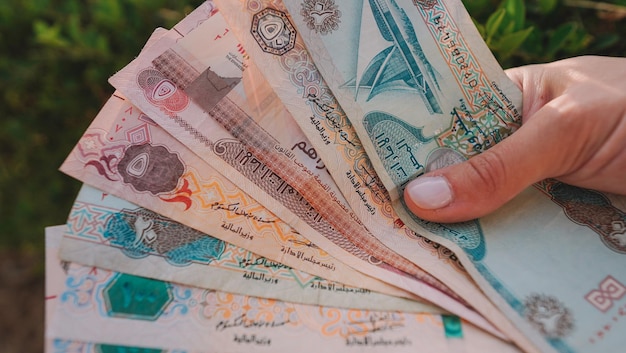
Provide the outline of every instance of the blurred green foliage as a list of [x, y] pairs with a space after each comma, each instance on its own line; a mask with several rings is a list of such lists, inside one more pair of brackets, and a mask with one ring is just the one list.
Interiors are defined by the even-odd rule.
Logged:
[[[59, 172], [58, 168], [113, 90], [106, 79], [135, 57], [153, 30], [159, 26], [168, 28], [203, 1], [192, 0], [3, 0], [0, 4], [0, 74], [2, 86], [0, 96], [0, 248], [6, 247], [42, 249], [44, 227], [64, 223], [80, 183]], [[466, 0], [465, 4], [484, 38], [502, 65], [507, 67], [529, 63], [543, 62], [581, 54], [598, 54], [622, 56], [626, 53], [626, 22], [623, 18], [626, 0], [616, 0], [610, 3], [607, 11], [601, 12], [591, 7], [607, 3], [567, 0]]]
[[502, 66], [507, 67], [552, 61], [568, 57], [587, 54], [621, 56], [626, 55], [626, 0], [614, 0], [609, 2], [580, 0], [465, 0], [464, 2], [482, 36]]
[[113, 90], [106, 80], [135, 57], [153, 30], [159, 26], [169, 28], [203, 1], [196, 0], [4, 0], [0, 2], [0, 73], [2, 85], [0, 100], [0, 247], [29, 247], [42, 248], [44, 227], [63, 223], [81, 184], [59, 172], [58, 168]]

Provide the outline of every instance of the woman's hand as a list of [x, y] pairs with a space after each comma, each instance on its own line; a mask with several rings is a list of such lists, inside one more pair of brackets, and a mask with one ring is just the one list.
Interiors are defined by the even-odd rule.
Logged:
[[410, 182], [404, 192], [405, 201], [411, 211], [421, 218], [438, 222], [459, 222], [480, 217], [494, 211], [530, 185], [546, 178], [553, 178], [575, 186], [626, 195], [626, 58], [594, 57], [589, 56], [567, 59], [547, 64], [531, 65], [507, 70], [507, 74], [523, 91], [523, 122], [521, 128], [505, 140], [479, 155], [465, 162], [430, 172]]

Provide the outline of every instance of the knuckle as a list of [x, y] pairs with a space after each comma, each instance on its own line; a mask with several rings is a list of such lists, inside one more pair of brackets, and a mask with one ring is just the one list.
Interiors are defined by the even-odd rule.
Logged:
[[478, 187], [484, 188], [487, 192], [494, 193], [496, 192], [505, 184], [507, 176], [505, 164], [503, 159], [500, 155], [495, 153], [486, 152], [467, 161], [470, 177], [474, 180], [478, 180], [479, 184]]

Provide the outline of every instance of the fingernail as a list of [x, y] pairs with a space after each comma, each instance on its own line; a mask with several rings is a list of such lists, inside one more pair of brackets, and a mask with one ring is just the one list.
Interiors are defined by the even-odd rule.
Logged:
[[425, 177], [419, 177], [409, 183], [406, 188], [408, 196], [418, 207], [425, 209], [437, 209], [446, 206], [452, 201], [453, 197], [450, 186], [445, 178], [440, 176], [429, 176]]

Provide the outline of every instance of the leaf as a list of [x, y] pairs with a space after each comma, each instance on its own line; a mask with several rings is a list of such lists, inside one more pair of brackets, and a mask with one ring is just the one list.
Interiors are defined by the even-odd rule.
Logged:
[[555, 9], [558, 2], [558, 0], [538, 0], [537, 2], [537, 6], [541, 14], [545, 15], [551, 12]]
[[528, 27], [528, 28], [512, 33], [501, 36], [495, 46], [497, 49], [497, 53], [501, 60], [503, 60], [511, 56], [524, 42], [528, 38], [530, 34], [534, 29], [533, 27]]
[[571, 22], [560, 25], [550, 37], [546, 50], [546, 56], [550, 58], [554, 56], [557, 51], [564, 47], [567, 42], [568, 38], [574, 33], [576, 29], [576, 25]]
[[506, 15], [506, 9], [499, 9], [491, 15], [490, 15], [485, 25], [486, 41], [489, 44], [496, 33]]
[[68, 20], [66, 28], [69, 37], [72, 41], [76, 42], [80, 41], [82, 30], [80, 26], [80, 18], [79, 14], [73, 13], [75, 14], [70, 14]]
[[35, 34], [35, 39], [38, 43], [49, 46], [56, 47], [66, 47], [70, 44], [61, 36], [61, 28], [60, 24], [56, 24], [51, 26], [44, 22], [40, 20], [36, 20], [33, 25], [33, 29]]
[[504, 8], [513, 25], [513, 31], [517, 31], [521, 30], [524, 26], [526, 12], [525, 5], [523, 0], [505, 0], [502, 4], [502, 8]]
[[594, 42], [592, 50], [595, 51], [599, 51], [604, 50], [611, 47], [616, 44], [620, 42], [620, 37], [618, 34], [614, 33], [608, 33], [597, 37]]
[[587, 33], [585, 29], [580, 26], [575, 26], [573, 33], [569, 35], [563, 48], [566, 52], [571, 53], [584, 52], [589, 45], [593, 39], [593, 37]]
[[115, 28], [117, 26], [122, 26], [124, 19], [123, 11], [120, 2], [117, 0], [100, 0], [95, 2], [91, 7], [94, 19], [97, 23], [107, 27]]

